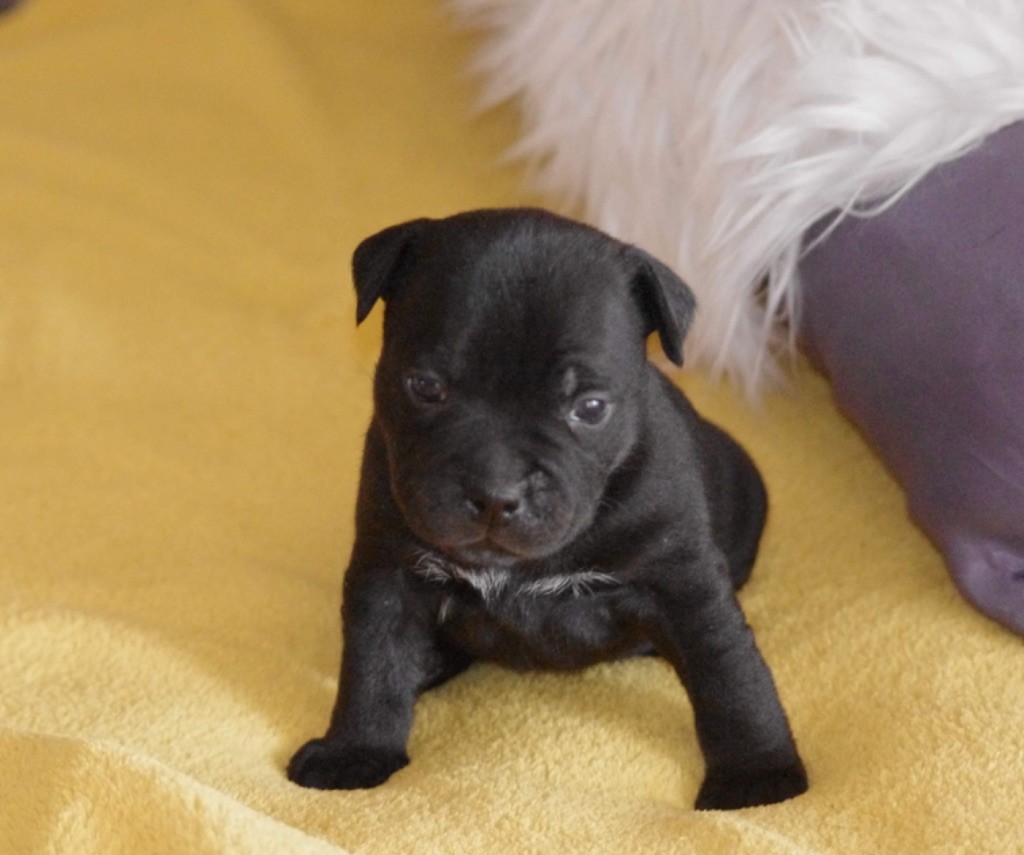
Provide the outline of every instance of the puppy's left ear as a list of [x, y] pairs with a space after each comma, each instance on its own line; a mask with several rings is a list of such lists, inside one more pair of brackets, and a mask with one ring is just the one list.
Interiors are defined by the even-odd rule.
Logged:
[[357, 247], [352, 258], [352, 270], [357, 299], [356, 321], [358, 325], [367, 317], [378, 299], [390, 299], [403, 274], [414, 258], [417, 243], [430, 220], [423, 218], [389, 227], [365, 239]]
[[681, 366], [683, 362], [683, 341], [696, 309], [696, 300], [692, 291], [675, 272], [646, 252], [635, 247], [630, 247], [628, 253], [635, 266], [633, 286], [647, 324], [646, 334], [657, 331], [664, 352], [674, 364]]

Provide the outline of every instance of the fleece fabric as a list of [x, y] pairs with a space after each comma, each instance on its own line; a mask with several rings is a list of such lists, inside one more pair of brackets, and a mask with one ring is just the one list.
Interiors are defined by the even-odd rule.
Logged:
[[811, 776], [811, 792], [782, 805], [728, 813], [692, 811], [702, 771], [688, 700], [669, 666], [652, 658], [604, 665], [576, 675], [516, 674], [480, 665], [420, 701], [410, 745], [412, 764], [372, 792], [312, 792], [290, 785], [282, 771], [293, 750], [325, 726], [337, 684], [340, 585], [352, 536], [353, 499], [379, 332], [379, 314], [357, 331], [347, 258], [360, 238], [399, 219], [529, 201], [515, 172], [492, 165], [514, 136], [510, 115], [472, 116], [473, 85], [459, 74], [473, 48], [431, 0], [92, 0], [24, 0], [0, 21], [0, 852], [615, 853], [1016, 851], [1023, 847], [1024, 651], [1020, 640], [962, 604], [935, 552], [907, 520], [899, 490], [853, 429], [836, 412], [825, 381], [801, 366], [792, 389], [751, 410], [735, 389], [676, 374], [699, 408], [736, 433], [760, 463], [772, 494], [772, 517], [754, 577], [741, 599], [776, 678]]

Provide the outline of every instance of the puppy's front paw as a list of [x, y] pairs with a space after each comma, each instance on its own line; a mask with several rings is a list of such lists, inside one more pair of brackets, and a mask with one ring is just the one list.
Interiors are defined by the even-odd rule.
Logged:
[[288, 778], [295, 783], [305, 787], [320, 789], [360, 789], [376, 787], [385, 781], [395, 772], [408, 764], [409, 759], [405, 752], [369, 747], [352, 746], [330, 742], [323, 739], [314, 739], [303, 746], [292, 758], [287, 769]]
[[806, 771], [798, 758], [792, 763], [784, 766], [727, 774], [709, 774], [701, 787], [696, 802], [697, 810], [727, 810], [771, 804], [787, 800], [806, 792], [808, 785]]

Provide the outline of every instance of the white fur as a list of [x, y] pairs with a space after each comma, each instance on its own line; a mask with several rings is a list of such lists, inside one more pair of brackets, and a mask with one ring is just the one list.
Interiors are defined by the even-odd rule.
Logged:
[[786, 325], [799, 312], [797, 266], [805, 229], [832, 211], [862, 214], [901, 195], [932, 167], [961, 154], [991, 132], [1024, 116], [1024, 2], [1011, 0], [449, 0], [461, 18], [488, 33], [475, 67], [486, 78], [485, 105], [516, 99], [521, 107], [524, 131], [513, 154], [530, 162], [538, 187], [606, 231], [645, 248], [675, 267], [697, 292], [701, 308], [687, 346], [687, 358], [740, 380], [753, 392], [765, 377], [778, 377], [775, 357], [793, 344]]
[[589, 570], [566, 574], [555, 575], [538, 579], [520, 586], [519, 590], [522, 594], [538, 596], [555, 596], [568, 591], [575, 597], [583, 596], [592, 593], [594, 587], [619, 585], [618, 579], [608, 574], [594, 570]]
[[[513, 585], [514, 573], [505, 569], [483, 568], [464, 568], [431, 553], [424, 553], [417, 561], [414, 567], [415, 572], [427, 581], [443, 584], [451, 582], [465, 583], [477, 590], [487, 604], [493, 603], [503, 592], [508, 591], [513, 596], [555, 596], [568, 592], [575, 597], [591, 594], [595, 587], [617, 585], [618, 581], [614, 576], [595, 570], [582, 570], [566, 574], [559, 574], [525, 582], [517, 582]], [[442, 603], [439, 613], [439, 622], [443, 622], [450, 616], [451, 606], [450, 598], [446, 598]]]

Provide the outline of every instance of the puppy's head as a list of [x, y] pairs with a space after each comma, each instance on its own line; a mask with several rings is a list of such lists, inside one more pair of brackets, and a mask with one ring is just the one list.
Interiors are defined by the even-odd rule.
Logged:
[[534, 209], [476, 211], [440, 220], [417, 220], [389, 228], [365, 240], [355, 251], [353, 267], [357, 296], [357, 320], [361, 322], [380, 298], [386, 302], [383, 348], [375, 379], [375, 418], [385, 438], [392, 492], [414, 535], [463, 566], [501, 566], [551, 555], [576, 538], [595, 519], [609, 476], [627, 459], [638, 441], [644, 416], [645, 340], [655, 330], [668, 357], [681, 365], [683, 337], [695, 307], [692, 293], [674, 273], [645, 253], [580, 224]]

